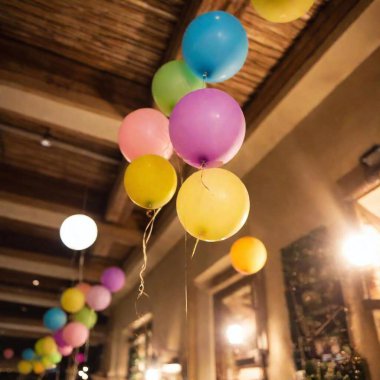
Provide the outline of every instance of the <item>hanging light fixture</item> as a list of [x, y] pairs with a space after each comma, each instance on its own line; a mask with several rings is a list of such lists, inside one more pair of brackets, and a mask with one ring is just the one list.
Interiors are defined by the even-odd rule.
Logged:
[[62, 224], [60, 228], [60, 237], [64, 245], [71, 249], [76, 250], [83, 250], [91, 246], [96, 240], [98, 231], [97, 226], [94, 220], [88, 216], [81, 214], [75, 214], [65, 219]]

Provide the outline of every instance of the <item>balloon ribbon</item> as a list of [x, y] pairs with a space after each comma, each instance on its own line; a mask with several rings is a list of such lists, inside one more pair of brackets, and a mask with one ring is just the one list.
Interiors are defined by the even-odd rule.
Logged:
[[156, 210], [155, 209], [152, 217], [148, 223], [145, 229], [143, 236], [142, 246], [143, 248], [143, 257], [144, 261], [139, 274], [140, 280], [139, 292], [138, 295], [137, 300], [143, 295], [149, 296], [145, 292], [145, 286], [144, 279], [143, 275], [147, 267], [147, 245], [150, 239], [153, 230], [154, 222], [158, 214], [161, 210], [161, 208], [160, 208]]

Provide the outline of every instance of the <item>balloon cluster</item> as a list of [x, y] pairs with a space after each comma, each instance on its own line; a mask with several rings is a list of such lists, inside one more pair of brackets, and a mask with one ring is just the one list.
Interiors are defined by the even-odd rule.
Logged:
[[230, 237], [242, 227], [248, 216], [250, 204], [248, 193], [244, 185], [236, 175], [220, 167], [232, 159], [238, 152], [244, 140], [246, 127], [244, 115], [238, 103], [228, 94], [220, 90], [206, 87], [206, 83], [220, 82], [230, 78], [237, 73], [244, 64], [248, 51], [248, 39], [245, 31], [239, 20], [230, 14], [222, 11], [216, 11], [203, 14], [195, 19], [189, 26], [184, 34], [182, 46], [184, 61], [177, 60], [166, 63], [155, 74], [152, 84], [153, 97], [160, 111], [152, 109], [139, 109], [126, 116], [119, 130], [119, 147], [124, 156], [130, 163], [125, 173], [124, 181], [126, 192], [133, 202], [142, 207], [149, 209], [158, 209], [168, 203], [175, 193], [177, 182], [175, 170], [168, 161], [173, 150], [188, 164], [200, 170], [193, 174], [182, 184], [177, 197], [177, 211], [179, 219], [186, 231], [199, 240], [210, 241], [218, 241]]
[[[63, 356], [68, 356], [72, 354], [74, 348], [78, 348], [85, 344], [89, 336], [89, 330], [93, 328], [97, 321], [97, 311], [101, 311], [105, 309], [110, 305], [112, 294], [122, 289], [125, 283], [125, 277], [124, 272], [119, 268], [115, 267], [111, 267], [104, 270], [101, 276], [101, 284], [92, 286], [83, 282], [78, 284], [74, 287], [67, 289], [62, 293], [60, 301], [62, 307], [55, 307], [48, 310], [43, 317], [43, 323], [46, 328], [52, 331], [52, 334], [39, 339], [35, 344], [34, 349], [30, 348], [25, 349], [22, 353], [22, 359], [18, 364], [18, 372], [25, 375], [30, 373], [41, 374], [47, 370], [54, 368], [57, 364], [61, 362]], [[78, 352], [75, 359], [78, 362], [83, 360]]]

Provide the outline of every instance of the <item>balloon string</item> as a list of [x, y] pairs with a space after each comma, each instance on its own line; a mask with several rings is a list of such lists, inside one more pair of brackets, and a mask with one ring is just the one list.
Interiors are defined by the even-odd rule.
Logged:
[[186, 322], [187, 324], [188, 312], [188, 265], [187, 244], [188, 236], [186, 231], [185, 233], [185, 308], [186, 318]]
[[83, 276], [84, 260], [84, 256], [85, 252], [83, 249], [79, 254], [79, 263], [78, 278], [79, 282], [82, 282], [83, 280]]
[[188, 328], [189, 330], [188, 323], [188, 255], [187, 251], [188, 235], [186, 231], [185, 233], [185, 316], [186, 336], [185, 334], [186, 344], [185, 348], [186, 352], [186, 358], [187, 362], [186, 367], [186, 379], [188, 379], [188, 363], [189, 343], [189, 333]]
[[143, 236], [142, 244], [143, 250], [143, 263], [139, 274], [140, 280], [139, 292], [138, 294], [137, 301], [143, 295], [149, 296], [145, 293], [144, 288], [145, 290], [145, 284], [143, 275], [147, 267], [147, 245], [150, 239], [153, 230], [154, 222], [157, 216], [161, 209], [160, 207], [159, 209], [155, 210], [152, 216], [145, 229]]
[[197, 239], [194, 246], [191, 257], [191, 260], [194, 256], [199, 242], [199, 239]]
[[201, 182], [204, 187], [209, 191], [210, 191], [210, 189], [205, 183], [203, 178], [205, 166], [206, 163], [204, 162], [202, 162], [201, 169]]
[[206, 88], [206, 82], [208, 74], [207, 72], [204, 72], [202, 76], [203, 80], [203, 88]]
[[180, 159], [178, 155], [176, 155], [176, 164], [178, 173], [180, 180], [180, 184], [182, 185], [184, 181], [183, 170], [183, 165], [182, 167]]

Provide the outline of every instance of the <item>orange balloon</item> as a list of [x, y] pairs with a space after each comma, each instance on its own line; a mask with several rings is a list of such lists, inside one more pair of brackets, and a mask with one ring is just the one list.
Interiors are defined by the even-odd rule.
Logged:
[[76, 284], [76, 288], [80, 290], [85, 296], [91, 288], [91, 285], [87, 283], [83, 282]]
[[263, 243], [259, 240], [253, 237], [246, 236], [248, 237], [243, 237], [234, 242], [230, 250], [230, 256], [232, 265], [236, 270], [242, 274], [247, 275], [251, 275], [256, 273], [261, 270], [264, 266], [266, 262], [267, 258], [267, 252], [265, 247]]
[[33, 370], [35, 374], [42, 374], [45, 370], [45, 368], [41, 362], [33, 362]]

